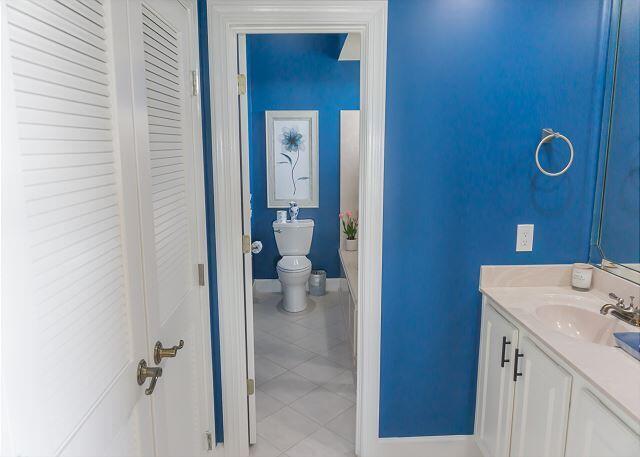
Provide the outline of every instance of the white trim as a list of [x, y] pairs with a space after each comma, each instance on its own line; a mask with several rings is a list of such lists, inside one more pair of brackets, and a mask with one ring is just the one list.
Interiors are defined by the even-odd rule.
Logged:
[[378, 440], [375, 456], [386, 457], [392, 456], [413, 457], [438, 456], [455, 457], [482, 457], [482, 454], [476, 443], [474, 435], [451, 435], [449, 436], [415, 437], [393, 438], [383, 438]]
[[225, 452], [227, 456], [241, 457], [249, 454], [247, 435], [248, 419], [247, 409], [244, 294], [241, 237], [242, 232], [239, 127], [239, 116], [237, 94], [237, 33], [331, 33], [360, 32], [362, 39], [362, 54], [360, 78], [361, 124], [360, 200], [359, 301], [367, 312], [359, 313], [358, 332], [358, 360], [356, 452], [365, 457], [376, 455], [387, 449], [378, 438], [379, 406], [380, 351], [384, 153], [386, 76], [387, 0], [309, 0], [302, 2], [295, 0], [209, 0], [208, 5], [210, 81], [212, 93], [212, 120], [214, 189], [219, 310]]
[[[208, 257], [206, 212], [204, 170], [202, 119], [202, 107], [200, 94], [192, 97], [193, 121], [193, 131], [195, 158], [195, 167], [200, 173], [196, 180], [195, 186], [196, 192], [196, 224], [198, 232], [198, 251], [199, 263], [204, 264], [205, 285], [200, 287], [200, 313], [202, 337], [202, 363], [204, 367], [203, 379], [205, 396], [205, 400], [211, 407], [207, 410], [206, 421], [208, 428], [206, 432], [210, 433], [215, 444], [215, 430], [213, 376], [212, 338], [210, 314], [209, 271], [210, 267]], [[196, 0], [180, 0], [185, 7], [191, 11], [190, 34], [193, 39], [191, 48], [190, 63], [198, 81], [200, 81], [200, 58], [198, 42], [199, 37], [198, 28], [198, 14], [206, 14], [198, 11]]]
[[[253, 291], [261, 293], [282, 293], [281, 283], [278, 279], [253, 279]], [[342, 283], [343, 279], [341, 278], [326, 278], [326, 288], [327, 292], [335, 292], [340, 291], [340, 287]], [[307, 285], [307, 291], [308, 289], [308, 283]]]

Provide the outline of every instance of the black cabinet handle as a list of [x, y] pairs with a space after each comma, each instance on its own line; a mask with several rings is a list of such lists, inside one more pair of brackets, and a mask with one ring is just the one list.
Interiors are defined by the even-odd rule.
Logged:
[[518, 366], [519, 358], [524, 356], [524, 354], [519, 352], [519, 349], [516, 348], [515, 353], [514, 373], [513, 374], [513, 381], [516, 382], [518, 377], [523, 375], [521, 374], [523, 373], [518, 372]]
[[511, 360], [505, 358], [506, 348], [506, 346], [511, 344], [511, 342], [507, 341], [507, 340], [506, 336], [503, 336], [502, 341], [502, 346], [501, 363], [501, 367], [505, 367], [505, 363], [509, 363], [510, 361]]

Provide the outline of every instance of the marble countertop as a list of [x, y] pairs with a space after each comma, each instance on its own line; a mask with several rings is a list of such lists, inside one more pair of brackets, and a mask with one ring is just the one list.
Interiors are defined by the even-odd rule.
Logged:
[[[498, 306], [498, 310], [532, 334], [558, 356], [634, 419], [640, 422], [640, 362], [636, 360], [619, 348], [577, 339], [560, 332], [540, 318], [536, 311], [542, 306], [548, 305], [550, 298], [556, 304], [563, 304], [563, 296], [571, 295], [572, 301], [569, 305], [599, 314], [600, 307], [606, 302], [610, 302], [604, 289], [593, 288], [590, 292], [578, 292], [572, 289], [568, 283], [568, 266], [555, 267], [555, 272], [539, 270], [542, 275], [536, 278], [536, 270], [528, 270], [524, 267], [517, 267], [516, 274], [521, 276], [518, 280], [509, 279], [508, 267], [482, 267], [480, 291], [494, 301]], [[612, 325], [625, 331], [636, 331], [640, 330], [609, 315], [604, 317], [612, 320]], [[593, 284], [613, 287], [607, 278], [600, 278]], [[635, 285], [623, 284], [626, 293], [630, 286], [633, 294], [637, 290]], [[528, 273], [534, 275], [527, 278]], [[500, 269], [491, 271], [487, 269]]]
[[358, 251], [347, 251], [339, 248], [339, 254], [345, 275], [352, 295], [353, 301], [357, 303], [358, 295]]

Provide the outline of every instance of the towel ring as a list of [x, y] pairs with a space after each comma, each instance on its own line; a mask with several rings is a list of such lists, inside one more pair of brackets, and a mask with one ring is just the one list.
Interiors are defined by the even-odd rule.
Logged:
[[[542, 173], [548, 176], [553, 177], [559, 176], [563, 174], [571, 167], [574, 157], [574, 149], [572, 144], [570, 140], [565, 136], [561, 134], [550, 129], [546, 128], [542, 130], [542, 138], [538, 145], [536, 149], [535, 156], [535, 161], [538, 168]], [[570, 157], [568, 162], [566, 166], [560, 171], [555, 173], [549, 172], [542, 167], [539, 161], [539, 154], [541, 146], [546, 143], [557, 138], [561, 139], [566, 142], [569, 148], [570, 152]]]

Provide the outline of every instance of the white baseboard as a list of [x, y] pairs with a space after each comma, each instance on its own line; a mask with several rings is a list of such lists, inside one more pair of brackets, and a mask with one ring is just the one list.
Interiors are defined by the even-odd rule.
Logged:
[[[254, 291], [262, 293], [280, 293], [282, 290], [280, 281], [277, 279], [253, 279], [253, 285]], [[326, 290], [330, 292], [339, 291], [341, 286], [342, 278], [327, 278], [326, 286]], [[308, 284], [307, 289], [308, 291]]]
[[450, 436], [414, 437], [398, 438], [380, 438], [372, 450], [371, 456], [365, 457], [482, 457], [482, 453], [476, 444], [474, 435], [452, 435]]

